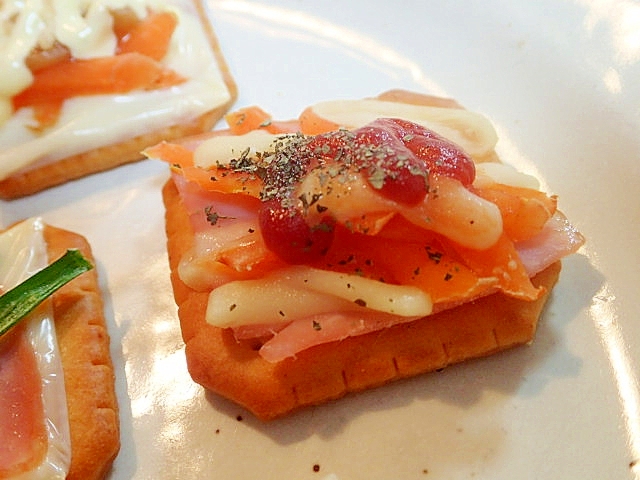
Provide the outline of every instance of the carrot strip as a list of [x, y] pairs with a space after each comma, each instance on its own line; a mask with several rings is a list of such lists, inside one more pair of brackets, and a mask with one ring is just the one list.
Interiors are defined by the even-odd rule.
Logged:
[[341, 126], [319, 116], [313, 111], [312, 107], [308, 107], [299, 115], [299, 120], [302, 133], [309, 135], [315, 135], [337, 130]]
[[[454, 251], [446, 245], [446, 239], [410, 224], [401, 217], [397, 216], [387, 224], [379, 235], [374, 236], [354, 232], [340, 225], [336, 226], [334, 242], [326, 255], [313, 266], [358, 275], [393, 284], [417, 286], [429, 294], [434, 304], [450, 304], [459, 302], [494, 288], [498, 282], [493, 278], [481, 278], [470, 268], [462, 263]], [[396, 229], [407, 234], [407, 238], [396, 234]]]
[[542, 192], [532, 189], [501, 184], [494, 184], [477, 190], [476, 193], [481, 197], [497, 205], [502, 215], [504, 231], [510, 239], [516, 242], [528, 239], [540, 232], [548, 220], [556, 212], [557, 199]]
[[267, 127], [271, 122], [271, 116], [259, 107], [257, 106], [249, 106], [229, 113], [224, 116], [225, 120], [229, 126], [230, 130], [233, 135], [242, 135], [262, 127]]
[[271, 121], [269, 125], [265, 128], [268, 132], [273, 134], [292, 133], [300, 132], [301, 128], [298, 120], [291, 120], [287, 121]]
[[236, 110], [225, 115], [225, 120], [230, 127], [228, 133], [235, 135], [242, 135], [254, 130], [263, 129], [272, 134], [293, 133], [300, 131], [300, 125], [298, 120], [282, 121], [273, 121], [271, 116], [259, 107], [255, 106], [250, 106]]
[[118, 45], [116, 52], [120, 54], [136, 52], [158, 61], [165, 57], [169, 48], [171, 38], [174, 32], [178, 22], [177, 16], [172, 12], [164, 11], [166, 12], [152, 12], [143, 20], [134, 25], [130, 31], [122, 37]]
[[194, 166], [193, 155], [193, 151], [179, 144], [165, 142], [161, 142], [144, 150], [142, 154], [148, 158], [158, 158], [172, 165], [182, 167]]
[[164, 88], [182, 83], [185, 79], [173, 71], [164, 67], [154, 60], [139, 53], [129, 53], [110, 57], [102, 57], [84, 60], [74, 60], [58, 63], [51, 67], [40, 70], [35, 74], [33, 83], [25, 90], [13, 98], [14, 109], [46, 103], [61, 102], [70, 98], [85, 95], [127, 93], [133, 90], [150, 90]]
[[535, 300], [542, 294], [542, 290], [535, 287], [532, 283], [511, 240], [504, 232], [497, 243], [488, 249], [479, 251], [459, 246], [454, 246], [457, 254], [462, 258], [463, 262], [481, 277], [497, 277], [498, 287], [505, 293], [513, 297], [525, 300]]
[[38, 125], [32, 128], [36, 130], [45, 129], [52, 126], [56, 123], [62, 108], [62, 102], [55, 102], [43, 103], [34, 105], [34, 118]]

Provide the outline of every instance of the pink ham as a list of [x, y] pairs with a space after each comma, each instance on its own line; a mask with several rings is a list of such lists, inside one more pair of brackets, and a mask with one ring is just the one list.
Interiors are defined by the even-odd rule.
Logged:
[[575, 252], [584, 244], [585, 240], [582, 235], [566, 218], [561, 212], [557, 211], [549, 220], [541, 232], [537, 235], [529, 240], [518, 243], [516, 247], [522, 262], [528, 274], [531, 277], [543, 270], [556, 261]]
[[270, 362], [278, 362], [286, 358], [294, 356], [299, 352], [317, 345], [330, 342], [387, 328], [397, 323], [415, 320], [415, 318], [397, 316], [369, 310], [364, 310], [360, 312], [338, 312], [311, 316], [296, 320], [281, 330], [263, 345], [259, 352], [264, 359]]
[[44, 408], [41, 396], [42, 390], [41, 378], [34, 352], [23, 330], [18, 329], [0, 338], [0, 406], [0, 474], [0, 478], [6, 478], [30, 470], [41, 462], [47, 448], [47, 435], [44, 416]]

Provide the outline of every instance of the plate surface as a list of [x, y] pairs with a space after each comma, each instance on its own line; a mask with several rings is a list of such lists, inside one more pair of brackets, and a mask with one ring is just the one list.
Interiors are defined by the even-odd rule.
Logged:
[[499, 151], [504, 160], [537, 177], [547, 191], [558, 195], [560, 207], [589, 240], [585, 247], [567, 261], [532, 345], [367, 392], [264, 425], [240, 408], [200, 389], [188, 376], [169, 280], [160, 189], [168, 174], [165, 165], [147, 160], [65, 185], [22, 200], [0, 203], [0, 225], [39, 214], [49, 223], [83, 233], [93, 246], [105, 295], [121, 411], [122, 447], [110, 479], [369, 479], [640, 479], [640, 313], [638, 290], [640, 283], [640, 201], [640, 4], [634, 0], [452, 1], [347, 2], [210, 0], [212, 22], [241, 92], [236, 107], [258, 104], [278, 118], [294, 118], [307, 104], [326, 99], [367, 97], [395, 87], [454, 97], [467, 107], [491, 118], [500, 134]]

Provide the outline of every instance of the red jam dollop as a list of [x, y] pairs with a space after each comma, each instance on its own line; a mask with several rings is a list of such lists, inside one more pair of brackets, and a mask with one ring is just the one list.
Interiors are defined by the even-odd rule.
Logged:
[[331, 166], [359, 172], [380, 195], [401, 204], [411, 206], [424, 201], [429, 192], [430, 177], [445, 176], [456, 179], [466, 186], [473, 182], [475, 175], [475, 167], [470, 157], [456, 145], [432, 131], [413, 122], [392, 118], [381, 118], [361, 128], [351, 131], [341, 130], [310, 137], [296, 137], [295, 141], [285, 142], [276, 147], [275, 154], [264, 167], [263, 180], [264, 184], [263, 199], [259, 213], [259, 222], [263, 238], [267, 247], [285, 261], [292, 264], [310, 263], [325, 254], [332, 244], [335, 222], [328, 212], [317, 224], [308, 225], [304, 210], [300, 205], [298, 199], [292, 198], [296, 185], [314, 168]]

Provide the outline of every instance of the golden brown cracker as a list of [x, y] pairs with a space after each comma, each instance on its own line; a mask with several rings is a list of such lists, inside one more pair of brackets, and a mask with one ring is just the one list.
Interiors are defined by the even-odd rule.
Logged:
[[[120, 448], [119, 413], [115, 390], [115, 375], [109, 348], [110, 340], [107, 330], [102, 298], [99, 286], [96, 268], [84, 273], [57, 291], [53, 296], [54, 317], [63, 366], [69, 416], [72, 450], [71, 466], [67, 479], [72, 480], [84, 480], [101, 479], [106, 475]], [[95, 265], [90, 247], [85, 238], [75, 233], [46, 225], [44, 232], [50, 261], [56, 260], [69, 248], [78, 248], [90, 262]]]
[[378, 386], [394, 380], [443, 368], [454, 363], [488, 355], [516, 345], [526, 344], [532, 340], [541, 311], [559, 275], [560, 262], [555, 263], [533, 279], [533, 284], [545, 286], [545, 294], [535, 302], [519, 301], [499, 293], [412, 322], [401, 324], [379, 331], [313, 347], [279, 363], [272, 364], [260, 357], [253, 341], [237, 341], [230, 329], [219, 329], [204, 321], [208, 292], [195, 292], [181, 282], [176, 271], [179, 260], [192, 244], [193, 233], [186, 212], [173, 181], [169, 180], [162, 191], [166, 212], [167, 242], [175, 294], [190, 374], [197, 383], [244, 406], [259, 418], [269, 420], [305, 406], [319, 404], [343, 396], [348, 393]]

